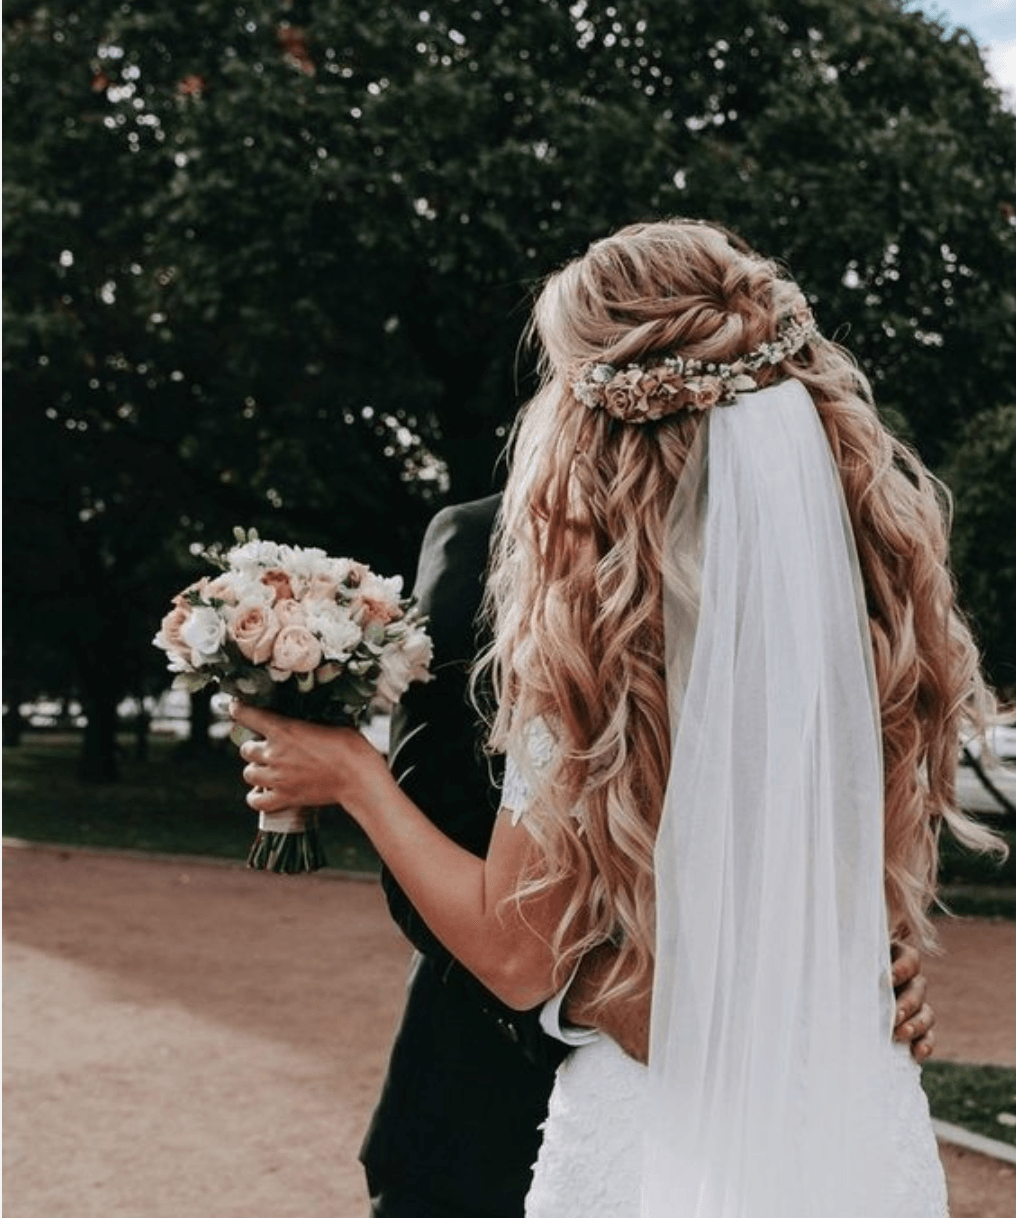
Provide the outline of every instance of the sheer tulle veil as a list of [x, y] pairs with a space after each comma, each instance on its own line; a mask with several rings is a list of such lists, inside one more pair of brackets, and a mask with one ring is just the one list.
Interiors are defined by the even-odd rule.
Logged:
[[879, 1099], [879, 1049], [890, 1039], [892, 1000], [883, 880], [883, 788], [879, 713], [859, 566], [840, 484], [818, 414], [805, 387], [792, 378], [711, 411], [680, 481], [672, 509], [664, 610], [672, 729], [672, 764], [656, 849], [657, 927], [642, 1218], [842, 1218], [880, 1218], [887, 1203], [888, 1144]]

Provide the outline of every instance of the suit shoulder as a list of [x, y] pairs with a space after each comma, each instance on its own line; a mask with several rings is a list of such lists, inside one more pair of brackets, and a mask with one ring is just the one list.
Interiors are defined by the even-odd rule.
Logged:
[[421, 546], [421, 560], [433, 560], [435, 554], [470, 553], [479, 550], [487, 552], [494, 520], [500, 501], [500, 495], [494, 495], [486, 498], [448, 506], [440, 510], [432, 519], [426, 530]]
[[448, 505], [439, 510], [430, 521], [425, 534], [425, 541], [460, 532], [472, 533], [478, 531], [489, 533], [501, 500], [501, 495], [494, 495], [481, 499]]

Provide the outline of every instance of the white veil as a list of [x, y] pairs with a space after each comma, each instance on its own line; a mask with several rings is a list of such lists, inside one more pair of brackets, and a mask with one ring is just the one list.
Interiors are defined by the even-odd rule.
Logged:
[[882, 771], [878, 705], [858, 561], [837, 472], [814, 404], [800, 382], [789, 380], [713, 410], [680, 484], [672, 513], [673, 569], [666, 573], [665, 617], [672, 712], [672, 766], [656, 850], [657, 922], [642, 1218], [876, 1218], [885, 1211], [888, 1147], [879, 1102], [878, 1067], [891, 1032], [892, 1000], [883, 882]]

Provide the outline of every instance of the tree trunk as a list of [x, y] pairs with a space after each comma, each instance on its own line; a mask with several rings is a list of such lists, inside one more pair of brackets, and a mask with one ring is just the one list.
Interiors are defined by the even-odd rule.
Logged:
[[141, 762], [147, 761], [149, 754], [149, 733], [151, 718], [144, 704], [144, 696], [139, 696], [139, 708], [134, 723], [134, 751], [135, 759]]
[[185, 746], [186, 753], [206, 753], [211, 747], [210, 729], [212, 721], [211, 700], [215, 691], [214, 686], [210, 685], [190, 694], [190, 710], [189, 731]]
[[191, 694], [191, 703], [189, 741], [193, 748], [210, 748], [210, 729], [212, 720], [211, 701], [215, 689], [211, 686], [207, 686], [202, 689]]
[[78, 767], [78, 776], [82, 781], [97, 783], [119, 782], [120, 774], [117, 753], [118, 702], [117, 689], [105, 683], [97, 673], [93, 678], [96, 688], [84, 691], [83, 701], [86, 721]]
[[24, 720], [17, 702], [12, 702], [8, 709], [2, 713], [2, 743], [4, 747], [20, 745], [22, 740], [22, 735], [24, 727]]

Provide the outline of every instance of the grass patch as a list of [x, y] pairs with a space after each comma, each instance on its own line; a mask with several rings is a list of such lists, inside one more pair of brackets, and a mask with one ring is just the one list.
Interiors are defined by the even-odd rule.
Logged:
[[[256, 831], [256, 817], [244, 804], [245, 786], [240, 776], [241, 765], [234, 747], [224, 740], [198, 756], [188, 755], [175, 740], [153, 737], [148, 760], [136, 760], [125, 737], [120, 782], [104, 784], [81, 783], [76, 774], [79, 742], [73, 735], [28, 734], [21, 745], [3, 748], [3, 832], [7, 836], [48, 843], [160, 853], [201, 855], [244, 860]], [[321, 834], [329, 866], [376, 873], [378, 859], [359, 827], [338, 809], [321, 810]]]
[[1006, 859], [971, 851], [957, 843], [947, 831], [943, 833], [940, 842], [939, 880], [941, 900], [950, 912], [961, 916], [998, 917], [1016, 920], [1016, 827], [1000, 816], [983, 819], [1008, 845], [1009, 853]]
[[996, 1066], [983, 1066], [931, 1061], [923, 1067], [923, 1084], [928, 1097], [933, 1116], [987, 1137], [1016, 1146], [1016, 1069]]
[[1011, 887], [971, 884], [948, 884], [941, 887], [939, 897], [947, 912], [956, 916], [1016, 920], [1016, 888]]
[[[76, 776], [80, 738], [70, 733], [28, 732], [21, 745], [3, 748], [4, 834], [32, 841], [244, 859], [255, 831], [255, 818], [246, 808], [239, 760], [231, 743], [218, 740], [207, 754], [189, 757], [174, 739], [152, 736], [148, 760], [135, 759], [131, 737], [124, 735], [120, 783], [84, 785]], [[1016, 919], [1016, 825], [1001, 830], [1011, 849], [1006, 862], [968, 851], [943, 834], [940, 872], [943, 899], [952, 913]], [[321, 832], [330, 866], [376, 873], [378, 860], [368, 840], [350, 818], [336, 809], [325, 809], [321, 816]]]

